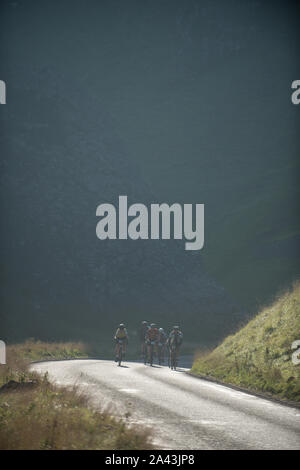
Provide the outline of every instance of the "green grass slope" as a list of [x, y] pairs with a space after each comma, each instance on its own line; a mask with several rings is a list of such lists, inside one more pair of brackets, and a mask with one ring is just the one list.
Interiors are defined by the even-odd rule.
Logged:
[[280, 297], [270, 306], [264, 309], [244, 327], [234, 335], [229, 336], [215, 350], [198, 356], [193, 365], [191, 372], [199, 375], [211, 377], [226, 383], [273, 395], [284, 400], [300, 401], [300, 365], [293, 364], [292, 357], [294, 351], [290, 348], [294, 340], [300, 340], [300, 285], [298, 284], [293, 289]]

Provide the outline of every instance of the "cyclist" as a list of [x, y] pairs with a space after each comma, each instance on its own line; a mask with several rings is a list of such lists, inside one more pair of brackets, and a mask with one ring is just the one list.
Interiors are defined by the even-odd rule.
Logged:
[[171, 352], [175, 354], [174, 360], [174, 364], [171, 363], [171, 368], [176, 367], [177, 362], [179, 353], [179, 350], [182, 343], [183, 337], [183, 335], [179, 327], [180, 326], [175, 325], [169, 335], [167, 342], [169, 348], [170, 356], [171, 358]]
[[117, 329], [114, 338], [116, 345], [115, 351], [116, 355], [115, 361], [117, 362], [119, 358], [120, 347], [124, 348], [123, 349], [123, 355], [125, 355], [126, 351], [126, 346], [128, 343], [128, 334], [124, 324], [122, 322]]
[[158, 348], [159, 364], [164, 363], [164, 357], [166, 344], [167, 340], [167, 336], [163, 328], [159, 328], [158, 343]]
[[141, 347], [141, 354], [143, 358], [145, 355], [146, 346], [145, 341], [147, 331], [149, 328], [148, 321], [142, 321], [140, 328], [139, 335]]
[[148, 356], [150, 359], [151, 355], [151, 346], [154, 345], [153, 353], [155, 349], [156, 351], [157, 341], [158, 343], [159, 332], [157, 327], [155, 323], [152, 323], [146, 332], [146, 336], [145, 336], [147, 347], [148, 345]]

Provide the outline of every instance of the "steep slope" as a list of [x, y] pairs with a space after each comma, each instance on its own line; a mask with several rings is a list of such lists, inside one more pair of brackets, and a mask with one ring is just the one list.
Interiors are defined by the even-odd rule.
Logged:
[[242, 329], [235, 334], [226, 338], [223, 343], [210, 353], [200, 356], [195, 362], [192, 369], [193, 373], [214, 377], [224, 382], [246, 387], [258, 391], [269, 392], [283, 398], [288, 398], [300, 402], [300, 365], [293, 364], [292, 357], [292, 343], [296, 340], [300, 340], [300, 285], [298, 284], [292, 291], [283, 295], [272, 305], [264, 309]]

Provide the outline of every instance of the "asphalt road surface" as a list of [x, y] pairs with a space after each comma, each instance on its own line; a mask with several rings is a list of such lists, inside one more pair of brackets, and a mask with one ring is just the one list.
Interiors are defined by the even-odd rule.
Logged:
[[[183, 367], [173, 372], [167, 367], [156, 366], [152, 367], [136, 362], [125, 362], [121, 367], [109, 360], [79, 360], [46, 362], [34, 364], [32, 368], [43, 373], [48, 371], [50, 380], [63, 385], [71, 385], [76, 384], [90, 396], [93, 406], [103, 409], [108, 407], [112, 413], [125, 418], [129, 424], [141, 424], [152, 429], [156, 447], [170, 450], [183, 449], [300, 449], [300, 409], [289, 407], [217, 384], [196, 378], [186, 374], [187, 369]], [[189, 367], [188, 358], [184, 366]]]

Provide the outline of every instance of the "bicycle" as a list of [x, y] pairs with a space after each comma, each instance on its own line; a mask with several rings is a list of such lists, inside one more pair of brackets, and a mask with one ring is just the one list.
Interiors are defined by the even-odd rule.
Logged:
[[118, 339], [116, 340], [117, 344], [117, 349], [116, 362], [118, 362], [118, 366], [121, 366], [121, 364], [123, 357], [123, 348], [124, 340], [122, 339]]
[[177, 364], [177, 346], [175, 345], [170, 345], [169, 354], [169, 366], [171, 369], [172, 370], [176, 370]]
[[154, 347], [156, 343], [155, 341], [148, 341], [148, 345], [147, 350], [148, 350], [149, 362], [150, 366], [154, 365], [153, 364], [154, 354]]

